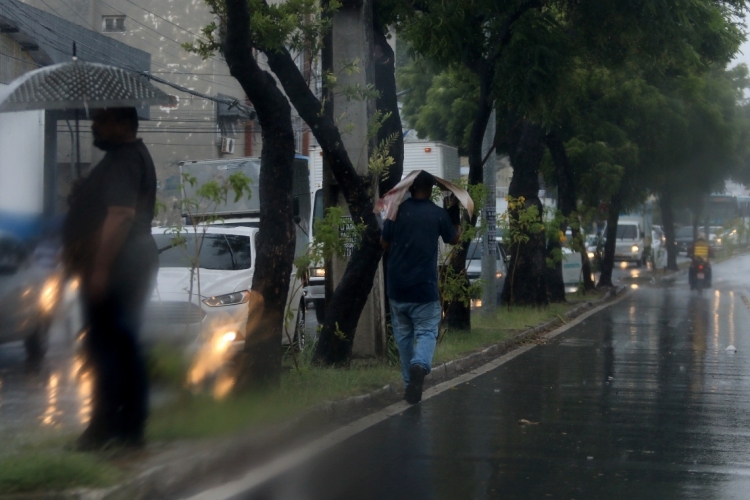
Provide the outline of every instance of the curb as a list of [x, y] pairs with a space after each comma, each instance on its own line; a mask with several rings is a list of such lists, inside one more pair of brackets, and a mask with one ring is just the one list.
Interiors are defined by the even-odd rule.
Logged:
[[[247, 466], [248, 450], [254, 446], [270, 443], [306, 422], [325, 421], [364, 409], [367, 404], [400, 396], [402, 389], [399, 384], [389, 384], [372, 392], [340, 400], [320, 403], [296, 417], [263, 432], [252, 435], [236, 435], [225, 438], [218, 443], [214, 441], [206, 442], [201, 450], [197, 445], [188, 456], [156, 452], [162, 462], [117, 485], [104, 489], [91, 489], [83, 488], [61, 492], [3, 496], [8, 499], [61, 500], [130, 500], [173, 497], [176, 487], [181, 490], [208, 474], [217, 474], [234, 470], [238, 465]], [[458, 376], [503, 355], [521, 345], [535, 340], [566, 321], [561, 318], [554, 319], [521, 332], [509, 339], [463, 357], [435, 366], [425, 378], [426, 387]], [[604, 297], [594, 301], [588, 301], [565, 313], [566, 319], [573, 319], [588, 310], [606, 303], [628, 290], [627, 286], [611, 287]]]

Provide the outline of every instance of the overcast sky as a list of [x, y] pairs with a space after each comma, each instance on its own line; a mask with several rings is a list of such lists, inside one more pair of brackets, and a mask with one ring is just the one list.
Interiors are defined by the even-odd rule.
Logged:
[[750, 40], [741, 45], [740, 52], [735, 59], [730, 65], [730, 68], [740, 63], [744, 63], [750, 67]]

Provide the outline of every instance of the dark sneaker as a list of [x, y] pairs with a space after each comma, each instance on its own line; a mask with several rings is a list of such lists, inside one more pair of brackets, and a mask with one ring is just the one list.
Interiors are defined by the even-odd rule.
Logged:
[[409, 373], [410, 381], [406, 388], [404, 399], [410, 404], [415, 404], [421, 401], [423, 388], [424, 379], [427, 373], [427, 371], [422, 366], [414, 364], [410, 368]]

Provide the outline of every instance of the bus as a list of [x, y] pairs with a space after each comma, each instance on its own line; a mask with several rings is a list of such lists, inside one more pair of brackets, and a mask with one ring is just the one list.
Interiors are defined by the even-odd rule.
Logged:
[[[747, 243], [748, 231], [744, 230], [750, 220], [750, 196], [717, 195], [713, 195], [706, 198], [704, 209], [704, 217], [700, 227], [709, 229], [707, 235], [711, 241], [720, 246], [722, 234], [728, 232], [734, 236], [735, 242], [741, 234], [742, 239], [739, 243], [743, 245]], [[738, 222], [742, 226], [741, 230], [737, 226]], [[740, 234], [736, 235], [738, 228]]]

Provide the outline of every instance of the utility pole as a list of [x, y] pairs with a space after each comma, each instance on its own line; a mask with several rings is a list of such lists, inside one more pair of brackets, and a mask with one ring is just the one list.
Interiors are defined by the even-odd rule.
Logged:
[[484, 283], [482, 298], [482, 313], [487, 316], [494, 316], [497, 302], [497, 268], [496, 261], [498, 257], [496, 239], [496, 154], [494, 148], [496, 125], [496, 116], [493, 108], [485, 133], [482, 146], [482, 156], [487, 159], [483, 167], [483, 181], [487, 194], [485, 205], [482, 210], [482, 217], [486, 223], [486, 231], [483, 238], [482, 267], [482, 279]]
[[[345, 1], [333, 16], [332, 29], [332, 59], [333, 72], [337, 78], [337, 86], [342, 87], [358, 85], [363, 88], [374, 83], [374, 69], [372, 56], [374, 52], [372, 0], [364, 0], [360, 2]], [[340, 117], [340, 125], [352, 128], [341, 136], [345, 147], [358, 174], [363, 177], [368, 175], [369, 157], [374, 145], [374, 139], [368, 139], [368, 127], [375, 113], [375, 103], [373, 99], [357, 100], [340, 96], [333, 98], [333, 116]], [[359, 320], [353, 346], [353, 354], [360, 356], [382, 356], [385, 351], [385, 323], [383, 270], [381, 261], [375, 277], [373, 287]], [[333, 283], [338, 284], [345, 270], [349, 258], [342, 259], [336, 257], [330, 265]], [[348, 206], [334, 185], [329, 200], [348, 212]], [[357, 64], [357, 71], [345, 71], [346, 65]], [[324, 178], [332, 179], [331, 175], [324, 172]], [[375, 185], [374, 196], [379, 196]]]

